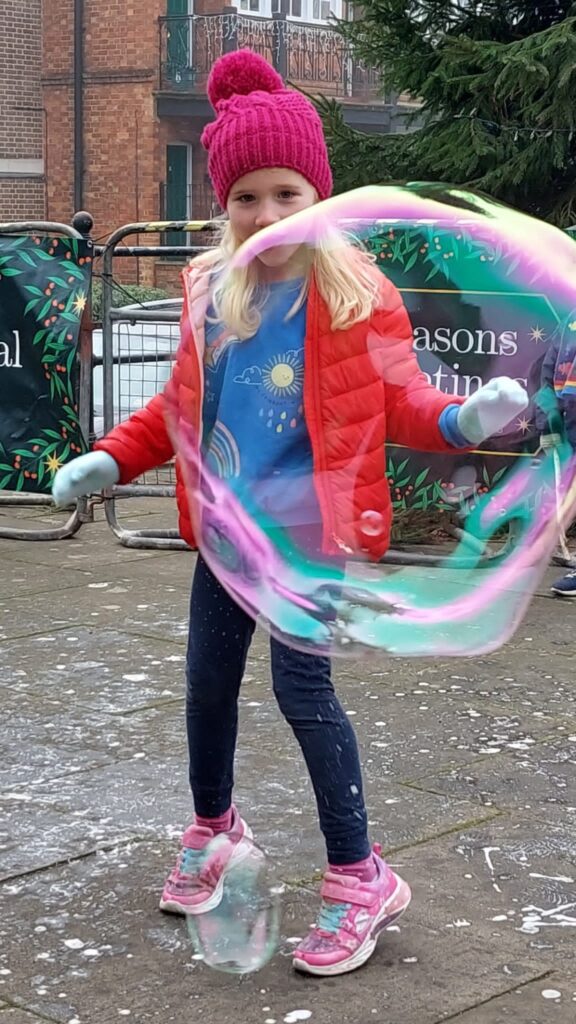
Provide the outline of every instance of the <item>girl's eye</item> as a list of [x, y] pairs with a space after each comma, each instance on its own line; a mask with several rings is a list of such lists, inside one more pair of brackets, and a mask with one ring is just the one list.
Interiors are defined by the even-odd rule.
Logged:
[[283, 191], [279, 193], [279, 198], [283, 200], [288, 200], [294, 198], [296, 195], [296, 193], [292, 191], [288, 190]]
[[245, 203], [250, 202], [254, 200], [254, 196], [251, 194], [245, 194], [237, 197], [237, 201], [241, 203]]

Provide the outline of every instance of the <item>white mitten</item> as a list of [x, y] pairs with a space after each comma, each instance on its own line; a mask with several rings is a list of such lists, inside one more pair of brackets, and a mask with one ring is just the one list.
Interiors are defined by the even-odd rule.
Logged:
[[112, 486], [117, 483], [120, 477], [120, 470], [115, 460], [108, 453], [101, 451], [95, 451], [79, 457], [67, 464], [56, 473], [53, 483], [52, 490], [53, 499], [56, 505], [61, 506], [68, 504], [77, 497], [93, 493]]
[[457, 425], [461, 433], [471, 444], [476, 445], [497, 433], [510, 423], [512, 419], [526, 409], [529, 403], [529, 398], [525, 389], [516, 381], [507, 377], [498, 377], [488, 382], [466, 400], [459, 410], [457, 420]]

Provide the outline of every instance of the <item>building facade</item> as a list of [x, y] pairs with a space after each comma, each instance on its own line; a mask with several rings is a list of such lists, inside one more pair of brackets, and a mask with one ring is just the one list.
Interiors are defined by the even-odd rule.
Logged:
[[[403, 106], [381, 96], [376, 73], [362, 66], [329, 22], [331, 15], [346, 16], [343, 0], [237, 0], [236, 6], [224, 6], [222, 0], [68, 0], [43, 0], [43, 102], [47, 115], [47, 196], [52, 217], [68, 221], [79, 206], [89, 210], [95, 218], [94, 237], [102, 237], [124, 223], [165, 219], [204, 219], [218, 212], [207, 174], [206, 155], [199, 142], [203, 127], [213, 116], [206, 97], [206, 81], [213, 63], [223, 52], [247, 46], [263, 54], [290, 82], [311, 92], [334, 96], [342, 102], [348, 122], [366, 130], [387, 132], [402, 128]], [[146, 264], [146, 283], [163, 284], [166, 277], [173, 278], [173, 268]], [[167, 239], [176, 244], [182, 235]]]
[[45, 216], [45, 182], [44, 175], [45, 113], [43, 109], [41, 87], [41, 0], [2, 0], [0, 7], [0, 222], [41, 219]]

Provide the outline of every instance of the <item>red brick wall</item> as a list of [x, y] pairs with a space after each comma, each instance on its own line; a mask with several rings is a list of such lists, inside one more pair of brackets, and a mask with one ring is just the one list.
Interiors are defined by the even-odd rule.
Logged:
[[221, 14], [226, 6], [233, 6], [231, 3], [227, 5], [226, 0], [196, 0], [194, 7], [195, 13], [199, 15], [210, 14]]
[[179, 297], [182, 293], [182, 286], [180, 278], [180, 274], [182, 269], [185, 264], [185, 259], [181, 262], [171, 261], [155, 261], [155, 274], [154, 283], [156, 287], [165, 289], [170, 297]]
[[[0, 26], [0, 157], [42, 157], [43, 133], [40, 81], [41, 59], [41, 19], [40, 0], [2, 0]], [[23, 111], [22, 107], [35, 109]]]
[[[156, 219], [159, 214], [158, 122], [156, 117], [154, 95], [158, 73], [158, 17], [164, 10], [164, 0], [85, 0], [84, 153], [84, 206], [94, 217], [94, 237], [103, 237], [125, 222]], [[43, 89], [50, 122], [48, 187], [52, 216], [69, 221], [74, 212], [74, 191], [73, 0], [44, 0], [44, 44]], [[135, 268], [124, 262], [122, 278], [136, 280]]]
[[4, 178], [0, 179], [0, 222], [9, 222], [29, 220], [44, 220], [44, 183], [36, 178]]
[[41, 0], [1, 0], [0, 11], [0, 161], [10, 161], [9, 170], [4, 162], [0, 167], [0, 220], [41, 219], [44, 215], [44, 188], [40, 169], [32, 174], [17, 162], [24, 160], [42, 161], [44, 121], [42, 110], [40, 79], [41, 69]]

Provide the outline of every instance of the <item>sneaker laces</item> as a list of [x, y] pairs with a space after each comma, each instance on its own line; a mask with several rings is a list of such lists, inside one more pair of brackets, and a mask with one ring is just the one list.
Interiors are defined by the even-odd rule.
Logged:
[[330, 934], [336, 934], [342, 926], [346, 916], [352, 907], [351, 903], [338, 903], [323, 901], [321, 907], [316, 927], [321, 930]]
[[229, 859], [230, 851], [229, 837], [223, 833], [214, 838], [219, 841], [215, 849], [210, 848], [210, 844], [198, 850], [188, 847], [183, 849], [179, 868], [180, 872], [191, 877], [201, 885], [207, 885], [211, 887], [217, 885]]
[[187, 847], [183, 851], [181, 857], [180, 870], [182, 874], [191, 875], [199, 874], [207, 852], [203, 849], [198, 850]]

